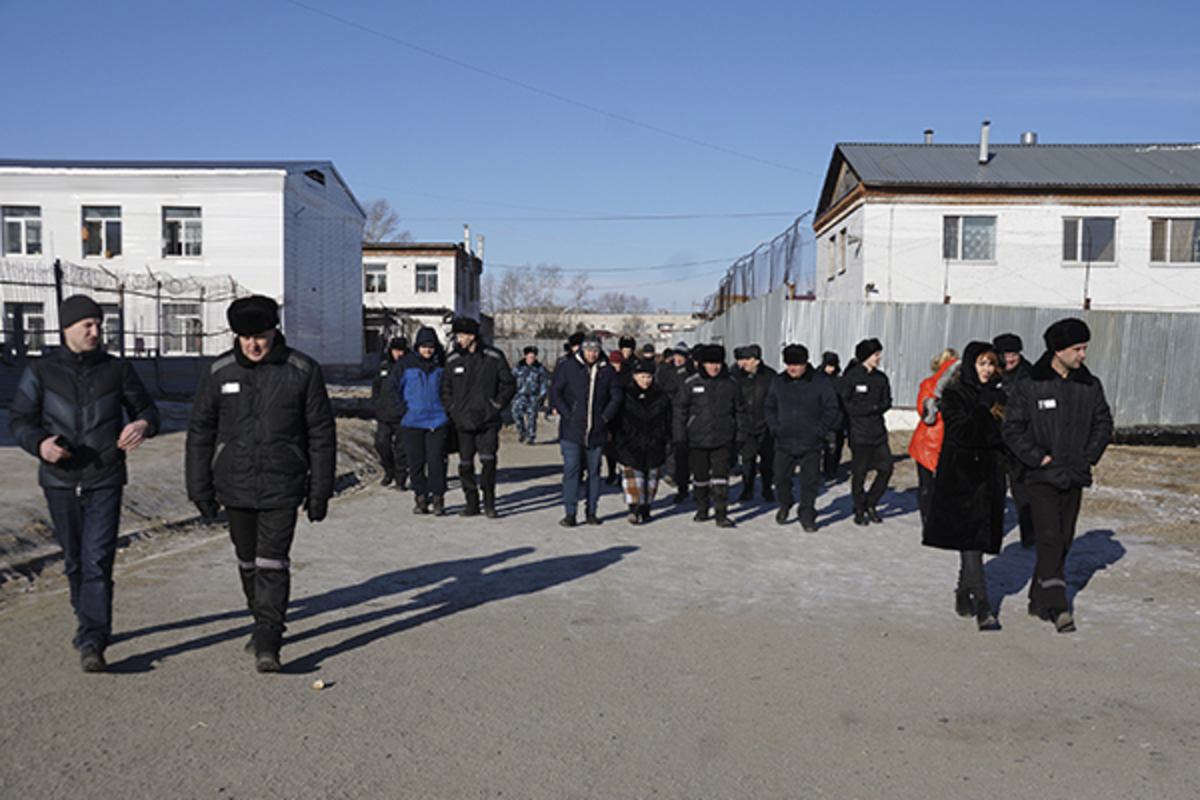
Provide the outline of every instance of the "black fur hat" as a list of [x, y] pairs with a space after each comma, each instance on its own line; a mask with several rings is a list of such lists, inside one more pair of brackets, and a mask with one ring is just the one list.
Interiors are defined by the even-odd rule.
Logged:
[[994, 350], [997, 354], [1001, 354], [1009, 352], [1019, 353], [1024, 349], [1021, 337], [1013, 333], [1005, 333], [995, 337], [992, 343]]
[[1057, 321], [1047, 328], [1044, 334], [1044, 339], [1047, 349], [1053, 352], [1064, 350], [1078, 344], [1090, 342], [1090, 329], [1083, 320], [1076, 318], [1066, 318]]
[[783, 350], [783, 360], [785, 365], [802, 364], [807, 364], [809, 357], [809, 351], [803, 344], [792, 344], [787, 346]]
[[456, 317], [452, 324], [452, 333], [456, 334], [461, 333], [474, 335], [478, 335], [479, 331], [479, 324], [475, 319], [468, 317]]
[[265, 333], [279, 325], [278, 305], [274, 299], [263, 295], [253, 295], [233, 301], [227, 311], [227, 319], [232, 330], [239, 336], [251, 336]]

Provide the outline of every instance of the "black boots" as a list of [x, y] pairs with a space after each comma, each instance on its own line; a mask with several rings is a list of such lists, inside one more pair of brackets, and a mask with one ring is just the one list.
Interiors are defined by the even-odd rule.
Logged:
[[716, 484], [711, 487], [716, 520], [716, 526], [719, 528], [733, 528], [734, 524], [728, 517], [728, 502], [729, 488], [728, 484]]
[[[709, 496], [710, 488], [706, 486], [696, 486], [694, 489], [694, 495], [697, 507], [697, 511], [692, 519], [697, 522], [706, 522], [709, 518]], [[676, 502], [680, 502], [677, 497]]]
[[641, 523], [641, 506], [634, 504], [629, 504], [629, 513], [627, 519], [630, 524], [636, 525]]
[[483, 500], [484, 514], [487, 518], [494, 519], [499, 517], [495, 507], [495, 487], [483, 487]]
[[465, 504], [460, 513], [461, 516], [468, 517], [478, 516], [480, 511], [479, 504], [479, 495], [476, 489], [466, 489], [464, 492]]
[[422, 515], [430, 513], [429, 500], [427, 496], [418, 494], [416, 497], [413, 513], [418, 515]]
[[444, 495], [432, 495], [432, 515], [439, 517], [445, 517]]

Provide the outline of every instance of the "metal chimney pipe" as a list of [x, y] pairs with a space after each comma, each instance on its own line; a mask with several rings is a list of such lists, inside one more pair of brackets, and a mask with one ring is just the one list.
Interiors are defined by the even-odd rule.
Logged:
[[469, 225], [464, 223], [463, 225], [464, 247], [466, 253], [471, 254], [471, 239]]
[[924, 144], [934, 144], [934, 129], [926, 129], [924, 132]]
[[477, 246], [477, 250], [476, 254], [478, 258], [482, 261], [484, 252], [484, 235], [481, 234], [476, 237]]
[[1038, 144], [1038, 136], [1036, 132], [1023, 132], [1020, 137], [1020, 144], [1025, 145], [1034, 145]]
[[990, 127], [990, 120], [985, 120], [982, 124], [980, 143], [980, 147], [978, 161], [980, 165], [986, 165], [989, 160], [989, 152], [988, 148]]

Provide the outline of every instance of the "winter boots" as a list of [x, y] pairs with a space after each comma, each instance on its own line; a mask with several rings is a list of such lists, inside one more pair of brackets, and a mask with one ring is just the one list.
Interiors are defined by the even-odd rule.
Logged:
[[432, 495], [432, 515], [439, 517], [445, 517], [444, 495]]
[[498, 518], [499, 515], [495, 507], [495, 487], [483, 487], [483, 500], [484, 514], [487, 518], [492, 519]]
[[698, 485], [694, 487], [694, 495], [697, 507], [697, 511], [692, 519], [697, 522], [706, 522], [709, 518], [710, 487]]
[[733, 522], [728, 517], [728, 503], [729, 487], [727, 483], [721, 483], [719, 484], [714, 484], [711, 489], [716, 520], [716, 526], [719, 528], [731, 528], [735, 527]]

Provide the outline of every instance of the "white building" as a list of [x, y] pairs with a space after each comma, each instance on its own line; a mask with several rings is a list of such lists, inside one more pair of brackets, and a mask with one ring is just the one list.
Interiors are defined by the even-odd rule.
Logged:
[[[444, 340], [454, 316], [466, 316], [480, 321], [486, 329], [488, 321], [480, 318], [480, 284], [483, 267], [482, 257], [469, 249], [469, 244], [385, 242], [361, 244], [363, 326], [366, 335], [365, 348], [368, 353], [382, 347], [381, 338], [402, 332], [411, 338], [419, 326], [433, 327]], [[486, 338], [490, 338], [490, 330], [483, 330]]]
[[[224, 310], [231, 295], [255, 293], [271, 296], [281, 303], [282, 327], [289, 343], [319, 360], [333, 374], [357, 374], [361, 360], [360, 245], [365, 214], [331, 162], [101, 162], [0, 160], [0, 209], [3, 215], [3, 258], [9, 271], [60, 262], [64, 265], [102, 270], [127, 290], [123, 295], [124, 340], [114, 343], [127, 351], [156, 350], [166, 355], [214, 354], [230, 347]], [[9, 329], [17, 316], [27, 331], [36, 310], [47, 331], [58, 329], [53, 299], [37, 310], [29, 288], [0, 285]], [[102, 305], [118, 308], [116, 292], [91, 292]], [[229, 286], [220, 302], [212, 298], [211, 286]], [[77, 290], [67, 284], [66, 295]]]
[[817, 240], [816, 295], [818, 299], [907, 303], [933, 302], [1156, 311], [1200, 311], [1200, 145], [1041, 145], [1034, 134], [1024, 134], [1021, 144], [990, 145], [986, 123], [979, 144], [934, 144], [928, 131], [925, 144], [837, 144], [831, 161], [813, 225]]

